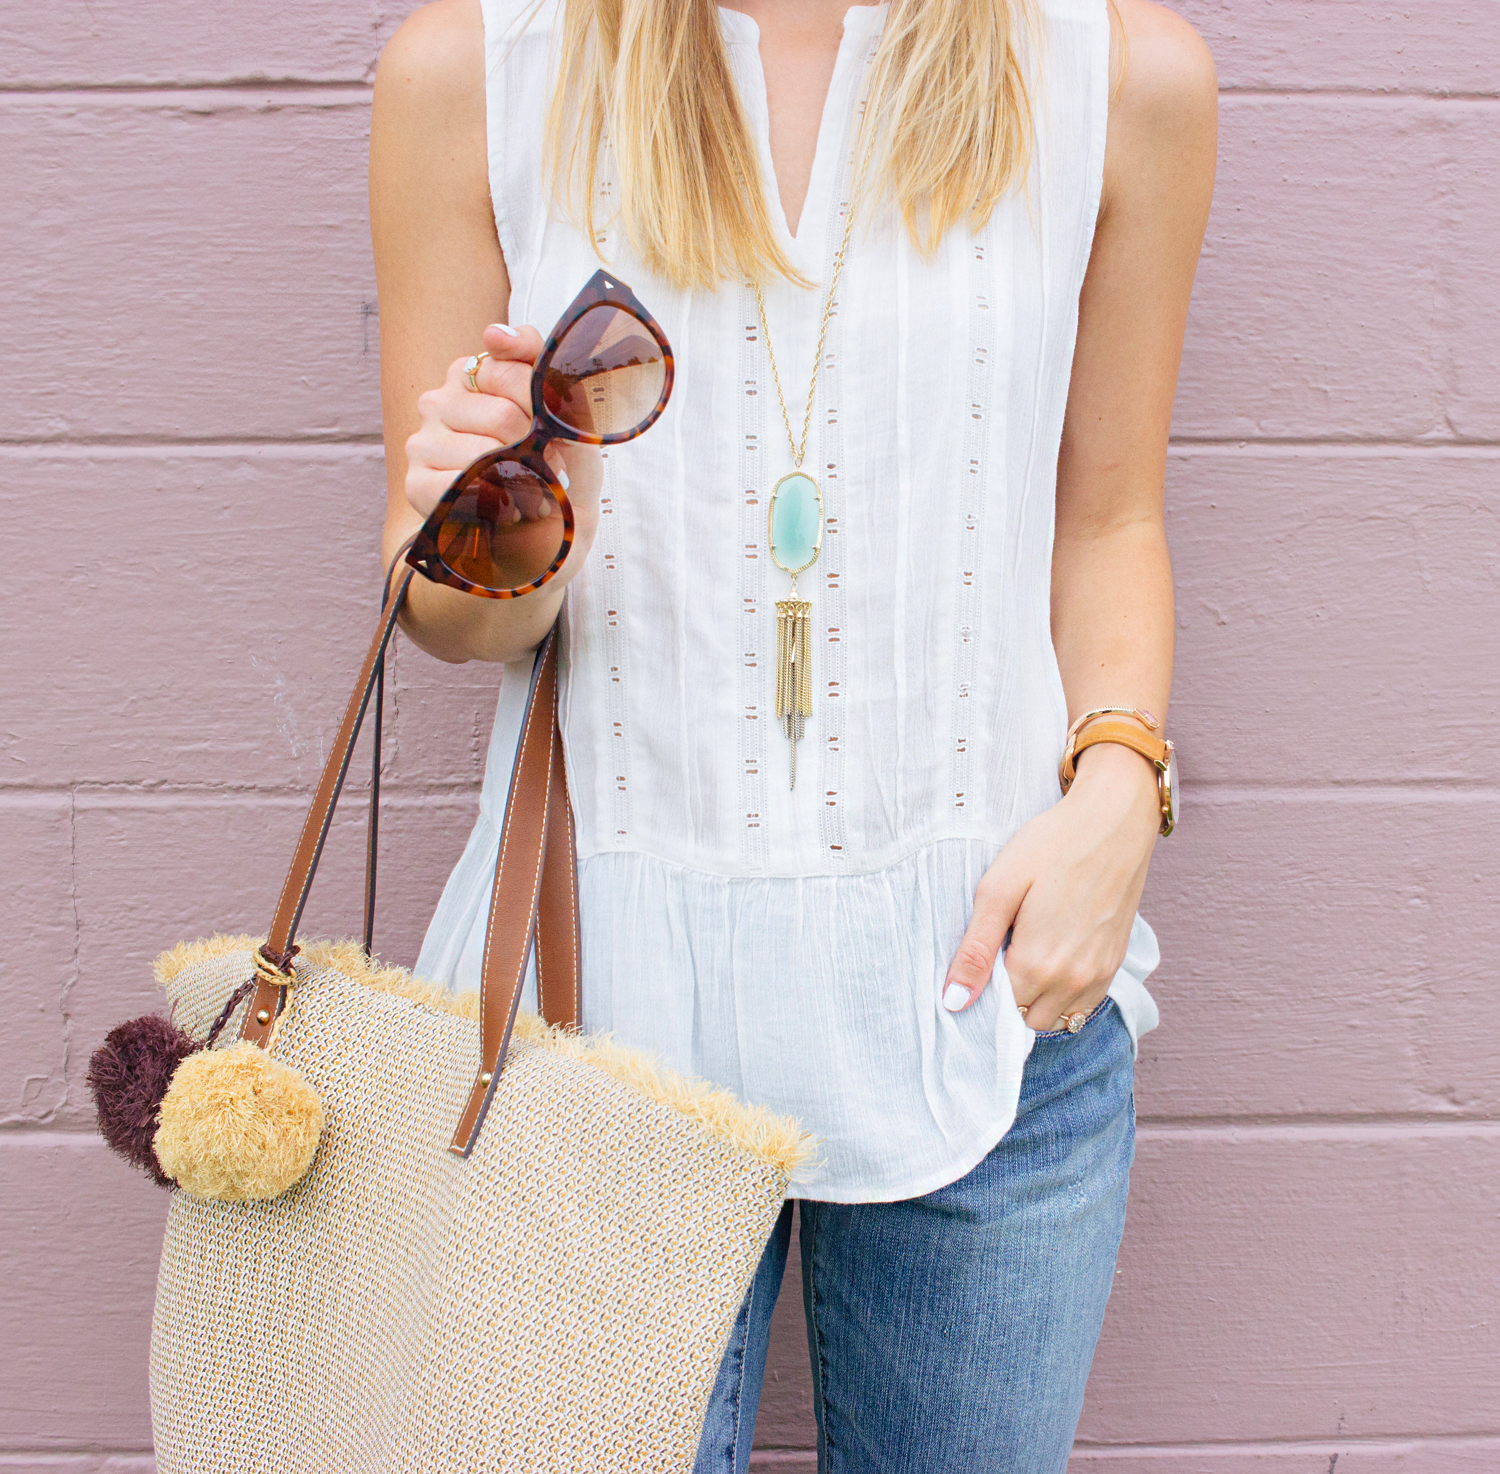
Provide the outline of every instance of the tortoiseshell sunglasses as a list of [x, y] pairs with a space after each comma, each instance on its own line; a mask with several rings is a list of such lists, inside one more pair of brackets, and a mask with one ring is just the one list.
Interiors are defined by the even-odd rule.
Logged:
[[559, 320], [534, 367], [532, 382], [533, 426], [521, 441], [479, 457], [458, 476], [411, 543], [405, 561], [434, 581], [489, 598], [513, 598], [539, 589], [554, 576], [565, 560], [574, 538], [574, 512], [562, 482], [543, 457], [546, 446], [555, 439], [601, 446], [623, 443], [643, 434], [661, 415], [671, 394], [674, 372], [672, 352], [664, 333], [628, 287], [601, 269], [591, 278]]

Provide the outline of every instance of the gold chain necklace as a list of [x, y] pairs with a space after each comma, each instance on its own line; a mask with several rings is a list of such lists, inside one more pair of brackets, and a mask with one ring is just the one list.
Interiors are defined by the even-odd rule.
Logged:
[[768, 357], [795, 470], [774, 484], [768, 511], [768, 545], [774, 563], [791, 577], [790, 597], [777, 601], [776, 713], [790, 742], [790, 787], [795, 789], [797, 745], [804, 735], [806, 719], [812, 714], [810, 647], [810, 601], [797, 597], [797, 576], [815, 564], [821, 549], [823, 518], [821, 488], [802, 468], [809, 436], [825, 342], [854, 219], [853, 201], [848, 206], [843, 236], [834, 259], [815, 352], [800, 441], [794, 436], [770, 333], [763, 292], [758, 281], [753, 283]]

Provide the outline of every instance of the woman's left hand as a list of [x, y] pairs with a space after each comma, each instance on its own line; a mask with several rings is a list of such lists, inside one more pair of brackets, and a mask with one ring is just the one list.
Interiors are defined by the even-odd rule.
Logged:
[[1009, 932], [1003, 966], [1029, 1026], [1039, 1031], [1054, 1029], [1067, 1014], [1090, 1011], [1102, 1001], [1123, 959], [1161, 821], [1158, 784], [1150, 762], [1119, 745], [1099, 744], [1081, 754], [1074, 783], [1060, 802], [1019, 829], [980, 881], [969, 926], [951, 962], [943, 989], [943, 1005], [954, 1012], [969, 1007], [989, 983]]

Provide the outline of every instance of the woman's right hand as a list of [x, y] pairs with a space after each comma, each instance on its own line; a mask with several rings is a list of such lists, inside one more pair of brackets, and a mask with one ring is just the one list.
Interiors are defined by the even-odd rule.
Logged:
[[[483, 360], [476, 375], [480, 393], [469, 389], [465, 373], [466, 357], [452, 361], [442, 386], [423, 392], [418, 401], [419, 427], [406, 443], [406, 498], [414, 510], [425, 520], [459, 473], [481, 455], [522, 440], [532, 426], [532, 373], [543, 346], [539, 333], [532, 327], [515, 328], [496, 323], [484, 330], [483, 341], [490, 358]], [[597, 524], [601, 466], [597, 447], [553, 440], [543, 455], [563, 482], [575, 514], [575, 538], [572, 552], [553, 582], [560, 589], [577, 570], [592, 543]]]

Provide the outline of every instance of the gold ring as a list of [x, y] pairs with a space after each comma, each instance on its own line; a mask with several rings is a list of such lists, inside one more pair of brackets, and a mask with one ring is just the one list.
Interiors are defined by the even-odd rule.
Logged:
[[490, 357], [488, 351], [482, 351], [478, 354], [470, 356], [465, 362], [463, 371], [467, 387], [471, 392], [478, 393], [482, 392], [477, 382], [477, 373], [483, 362]]
[[1085, 1012], [1080, 1011], [1065, 1015], [1061, 1020], [1062, 1024], [1071, 1035], [1079, 1032], [1087, 1021], [1089, 1015]]

